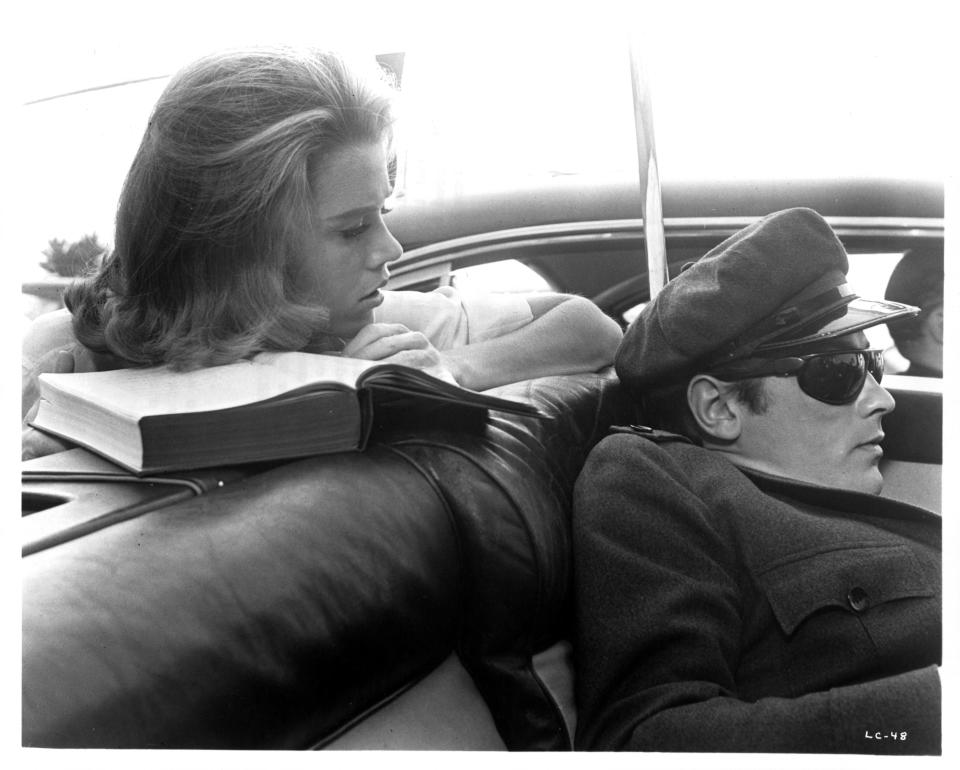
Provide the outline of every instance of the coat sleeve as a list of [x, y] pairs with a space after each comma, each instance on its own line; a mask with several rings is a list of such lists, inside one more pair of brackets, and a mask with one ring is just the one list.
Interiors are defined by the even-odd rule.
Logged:
[[[792, 698], [764, 698], [750, 703], [738, 697], [735, 674], [740, 651], [745, 576], [729, 523], [714, 515], [686, 485], [683, 471], [662, 448], [637, 437], [615, 435], [595, 448], [576, 486], [574, 505], [578, 694], [578, 747], [598, 750], [907, 753], [939, 753], [940, 685], [936, 667]], [[894, 739], [877, 740], [876, 732], [898, 734]]]

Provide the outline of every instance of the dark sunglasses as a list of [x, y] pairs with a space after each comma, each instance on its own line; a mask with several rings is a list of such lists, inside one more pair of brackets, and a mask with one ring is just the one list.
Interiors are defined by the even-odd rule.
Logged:
[[862, 391], [868, 372], [878, 384], [882, 379], [884, 367], [883, 354], [881, 350], [847, 350], [815, 353], [781, 358], [753, 358], [735, 362], [710, 372], [721, 379], [736, 380], [767, 376], [795, 376], [802, 391], [811, 397], [827, 404], [842, 405], [854, 401]]

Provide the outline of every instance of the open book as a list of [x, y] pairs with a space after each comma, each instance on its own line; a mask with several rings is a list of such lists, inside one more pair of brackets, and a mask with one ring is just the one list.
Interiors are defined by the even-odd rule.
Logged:
[[187, 372], [175, 372], [167, 368], [131, 369], [72, 374], [40, 374], [39, 381], [41, 401], [33, 426], [84, 446], [138, 474], [236, 464], [365, 448], [374, 417], [374, 407], [402, 406], [405, 412], [426, 402], [439, 402], [532, 415], [540, 414], [534, 406], [465, 389], [410, 367], [342, 357], [296, 352], [261, 353], [250, 360]]

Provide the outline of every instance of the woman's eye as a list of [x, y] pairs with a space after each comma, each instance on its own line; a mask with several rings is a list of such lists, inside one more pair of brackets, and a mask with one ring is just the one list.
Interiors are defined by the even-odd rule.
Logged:
[[[340, 235], [346, 239], [353, 239], [359, 237], [370, 228], [370, 222], [364, 219], [355, 227], [340, 231]], [[382, 216], [388, 214], [393, 209], [384, 205], [378, 213]]]
[[369, 229], [369, 224], [365, 222], [361, 222], [358, 226], [340, 232], [341, 236], [346, 239], [350, 239], [357, 238]]

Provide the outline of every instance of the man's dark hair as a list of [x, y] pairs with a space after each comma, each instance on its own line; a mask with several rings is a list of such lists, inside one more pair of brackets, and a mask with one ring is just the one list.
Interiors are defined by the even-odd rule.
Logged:
[[929, 311], [943, 304], [943, 284], [944, 280], [943, 249], [942, 243], [910, 250], [900, 260], [892, 274], [885, 292], [885, 299], [918, 306], [922, 309], [918, 316], [898, 319], [887, 323], [890, 334], [895, 344], [899, 347], [905, 342], [921, 337]]
[[[690, 409], [686, 394], [689, 379], [678, 383], [646, 392], [641, 397], [643, 419], [651, 427], [677, 433], [700, 443], [703, 437]], [[753, 414], [762, 414], [766, 412], [769, 402], [762, 378], [751, 378], [732, 382], [733, 392], [738, 401], [744, 404]]]

